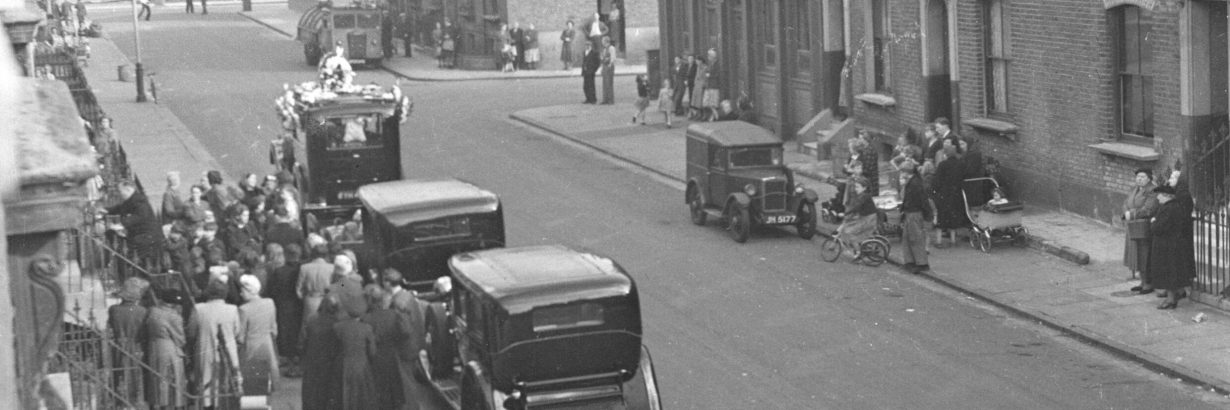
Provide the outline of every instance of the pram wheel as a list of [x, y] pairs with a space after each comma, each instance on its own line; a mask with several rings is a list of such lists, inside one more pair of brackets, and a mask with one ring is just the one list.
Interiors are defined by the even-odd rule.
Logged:
[[991, 231], [975, 231], [971, 233], [970, 240], [972, 245], [977, 249], [985, 253], [989, 253], [992, 247]]
[[839, 258], [842, 253], [843, 249], [842, 243], [838, 240], [835, 235], [827, 236], [820, 246], [820, 252], [822, 259], [828, 262], [834, 262]]
[[871, 266], [880, 266], [887, 258], [889, 251], [888, 245], [883, 241], [876, 239], [869, 239], [860, 243], [860, 255], [864, 264]]

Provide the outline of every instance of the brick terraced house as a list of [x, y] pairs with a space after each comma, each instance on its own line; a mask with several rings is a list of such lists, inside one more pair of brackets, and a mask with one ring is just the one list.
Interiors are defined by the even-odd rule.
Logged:
[[1200, 279], [1215, 294], [1230, 280], [1226, 205], [1230, 167], [1227, 84], [1229, 79], [1226, 0], [681, 0], [661, 3], [662, 71], [669, 70], [670, 56], [718, 49], [724, 95], [751, 95], [761, 124], [786, 139], [807, 138], [810, 120], [825, 110], [845, 114], [883, 143], [885, 152], [899, 134], [922, 135], [925, 124], [940, 116], [951, 118], [955, 131], [972, 141], [977, 149], [1001, 162], [1001, 179], [1011, 195], [1032, 204], [1061, 209], [1112, 223], [1133, 179], [1133, 170], [1142, 167], [1163, 171], [1178, 166], [1190, 177], [1197, 204], [1197, 257], [1203, 273], [1215, 272], [1216, 280]]

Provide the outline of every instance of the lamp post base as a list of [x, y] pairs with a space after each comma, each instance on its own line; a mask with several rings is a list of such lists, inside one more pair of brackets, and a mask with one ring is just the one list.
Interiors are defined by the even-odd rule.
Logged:
[[144, 69], [142, 63], [138, 62], [135, 65], [136, 85], [137, 91], [137, 95], [136, 102], [146, 102], [147, 100], [145, 89], [145, 78]]

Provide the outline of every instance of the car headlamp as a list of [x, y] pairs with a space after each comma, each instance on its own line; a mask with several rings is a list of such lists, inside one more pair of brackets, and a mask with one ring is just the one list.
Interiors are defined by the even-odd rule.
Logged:
[[796, 184], [794, 191], [796, 194], [800, 194], [804, 193], [805, 189], [803, 185], [804, 184], [798, 183], [800, 184]]
[[749, 195], [750, 196], [755, 196], [757, 192], [756, 187], [754, 184], [748, 183], [750, 184], [745, 185], [743, 190], [745, 194]]

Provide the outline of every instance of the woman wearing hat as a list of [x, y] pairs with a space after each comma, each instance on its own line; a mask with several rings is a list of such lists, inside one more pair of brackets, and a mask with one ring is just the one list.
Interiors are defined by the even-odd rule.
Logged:
[[146, 395], [148, 403], [155, 409], [169, 409], [187, 406], [187, 395], [184, 357], [185, 335], [181, 306], [184, 300], [183, 294], [179, 290], [169, 289], [157, 292], [155, 304], [149, 308], [148, 315], [145, 324], [145, 332], [148, 338], [146, 363], [159, 377], [148, 377]]
[[[1136, 169], [1134, 176], [1134, 187], [1128, 194], [1124, 202], [1122, 218], [1128, 225], [1139, 224], [1146, 225], [1159, 206], [1156, 195], [1153, 191], [1156, 187], [1152, 182], [1152, 170], [1146, 168]], [[1150, 245], [1148, 237], [1134, 236], [1130, 227], [1125, 237], [1123, 262], [1134, 278], [1139, 272], [1141, 281], [1140, 285], [1132, 288], [1132, 291], [1145, 294], [1153, 292], [1153, 286], [1150, 282], [1147, 271]]]
[[1147, 270], [1150, 281], [1154, 287], [1166, 289], [1166, 300], [1156, 308], [1161, 309], [1175, 309], [1178, 299], [1185, 296], [1183, 289], [1191, 284], [1194, 274], [1194, 257], [1190, 248], [1184, 244], [1191, 239], [1191, 213], [1190, 200], [1176, 198], [1176, 188], [1169, 186], [1162, 186], [1154, 189], [1160, 204], [1155, 215], [1151, 220], [1150, 229], [1150, 245]]
[[240, 352], [240, 362], [242, 371], [247, 377], [249, 384], [244, 386], [245, 394], [255, 394], [268, 393], [277, 382], [278, 371], [278, 363], [273, 342], [277, 335], [275, 303], [270, 299], [261, 297], [261, 282], [255, 275], [245, 274], [239, 280], [243, 304], [238, 307], [240, 326], [238, 341]]

